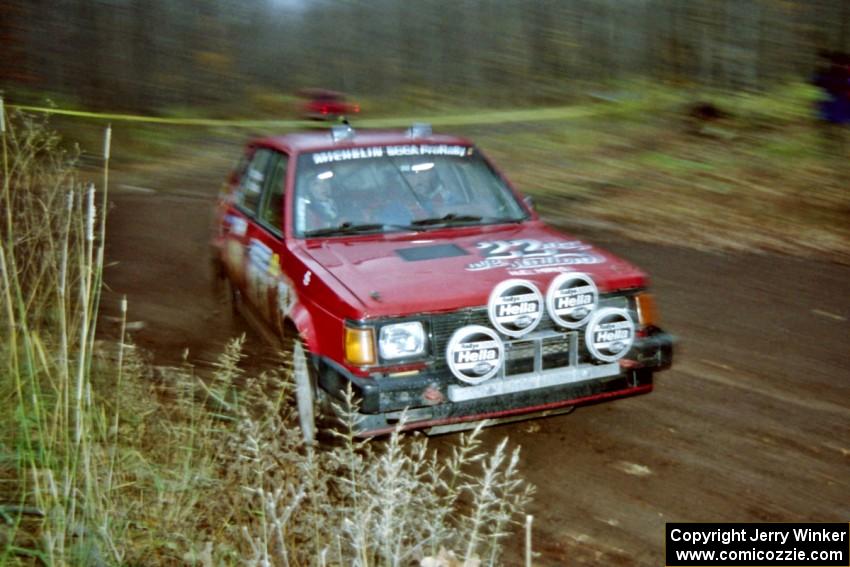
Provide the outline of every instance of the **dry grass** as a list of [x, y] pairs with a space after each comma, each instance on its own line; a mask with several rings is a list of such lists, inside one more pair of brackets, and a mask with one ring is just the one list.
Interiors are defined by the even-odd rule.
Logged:
[[518, 474], [518, 450], [508, 451], [506, 440], [492, 451], [482, 448], [477, 431], [462, 437], [449, 457], [441, 458], [427, 448], [427, 439], [395, 433], [382, 442], [361, 441], [354, 436], [357, 415], [351, 398], [338, 409], [343, 418], [334, 443], [319, 449], [302, 444], [291, 396], [288, 367], [283, 363], [258, 374], [242, 370], [242, 337], [229, 343], [212, 372], [199, 372], [188, 361], [176, 368], [154, 368], [132, 343], [123, 321], [117, 337], [95, 339], [106, 231], [102, 205], [108, 182], [109, 134], [107, 130], [100, 190], [77, 181], [73, 154], [62, 153], [58, 139], [44, 123], [19, 115], [3, 128], [3, 238], [0, 255], [0, 563], [63, 565], [147, 564], [152, 565], [324, 565], [393, 566], [448, 563], [448, 548], [469, 565], [496, 565], [516, 515], [527, 505], [531, 491]]

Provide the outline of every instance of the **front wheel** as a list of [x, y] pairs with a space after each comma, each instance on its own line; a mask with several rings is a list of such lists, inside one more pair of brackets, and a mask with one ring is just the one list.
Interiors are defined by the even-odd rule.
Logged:
[[314, 443], [316, 436], [315, 401], [315, 384], [314, 375], [310, 365], [306, 351], [301, 340], [295, 340], [293, 346], [292, 360], [295, 391], [299, 422], [304, 442], [308, 444]]

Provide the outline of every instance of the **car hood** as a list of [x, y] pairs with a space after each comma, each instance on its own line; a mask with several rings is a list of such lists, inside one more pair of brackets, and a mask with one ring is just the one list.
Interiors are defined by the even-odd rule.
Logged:
[[494, 286], [507, 279], [515, 278], [533, 281], [543, 293], [558, 274], [565, 272], [582, 272], [590, 275], [601, 292], [646, 286], [646, 275], [636, 267], [597, 247], [535, 221], [515, 225], [457, 228], [416, 233], [395, 233], [378, 236], [343, 238], [307, 241], [303, 251], [354, 294], [361, 303], [363, 318], [452, 310], [485, 305]]

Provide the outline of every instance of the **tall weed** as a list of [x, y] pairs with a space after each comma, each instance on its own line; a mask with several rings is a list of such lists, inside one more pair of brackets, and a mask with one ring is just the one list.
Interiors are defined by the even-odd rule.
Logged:
[[63, 565], [147, 564], [346, 565], [368, 566], [441, 565], [454, 549], [469, 565], [496, 565], [515, 516], [527, 503], [532, 490], [518, 476], [518, 452], [503, 442], [490, 452], [482, 447], [479, 429], [464, 437], [446, 458], [428, 450], [426, 439], [395, 433], [385, 440], [369, 442], [356, 438], [357, 409], [350, 396], [338, 409], [342, 423], [329, 447], [303, 446], [290, 390], [290, 369], [284, 364], [262, 372], [246, 372], [242, 366], [244, 337], [232, 340], [211, 370], [198, 370], [187, 361], [175, 368], [154, 368], [126, 333], [127, 300], [121, 301], [121, 322], [116, 336], [96, 338], [104, 259], [106, 194], [111, 131], [106, 129], [99, 184], [83, 183], [75, 167], [77, 152], [65, 150], [46, 122], [18, 114], [7, 120], [0, 101], [3, 161], [0, 263], [0, 563]]
[[[111, 479], [109, 463], [110, 425], [96, 403], [91, 383], [97, 308], [103, 264], [103, 214], [98, 215], [94, 184], [82, 185], [74, 173], [75, 154], [62, 149], [59, 138], [43, 122], [21, 114], [7, 121], [4, 114], [2, 138], [2, 201], [5, 214], [0, 219], [3, 241], [0, 251], [0, 357], [3, 361], [3, 399], [3, 462], [15, 482], [3, 488], [2, 505], [14, 520], [4, 527], [5, 555], [35, 555], [48, 564], [62, 564], [72, 557], [100, 557], [100, 549], [118, 554], [109, 520]], [[40, 519], [34, 530], [19, 529], [30, 524], [30, 516]], [[34, 547], [19, 545], [31, 538], [39, 543]]]

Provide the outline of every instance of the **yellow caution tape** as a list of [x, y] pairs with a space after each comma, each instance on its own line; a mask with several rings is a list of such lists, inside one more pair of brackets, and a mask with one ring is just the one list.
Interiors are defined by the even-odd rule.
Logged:
[[76, 110], [20, 105], [6, 105], [10, 108], [30, 112], [116, 121], [140, 122], [145, 123], [196, 126], [235, 126], [247, 127], [276, 126], [280, 127], [295, 126], [308, 123], [306, 121], [288, 120], [238, 120], [194, 118], [173, 118], [111, 113], [102, 113]]
[[[597, 104], [590, 106], [571, 106], [516, 110], [480, 112], [412, 118], [383, 118], [357, 119], [355, 126], [368, 127], [405, 127], [417, 122], [422, 122], [437, 126], [454, 126], [484, 124], [492, 124], [572, 119], [616, 111], [618, 107], [604, 104]], [[94, 112], [22, 105], [7, 105], [7, 107], [23, 111], [104, 120], [187, 126], [264, 128], [295, 128], [314, 127], [324, 124], [330, 125], [332, 122], [325, 123], [302, 120], [284, 120], [180, 118], [174, 118]]]
[[591, 107], [583, 106], [573, 106], [501, 111], [478, 112], [453, 115], [447, 115], [401, 119], [397, 118], [382, 118], [358, 120], [357, 124], [366, 127], [405, 127], [417, 122], [429, 123], [433, 126], [450, 126], [496, 124], [518, 122], [527, 122], [571, 119], [594, 115], [614, 110], [614, 107], [600, 105]]

